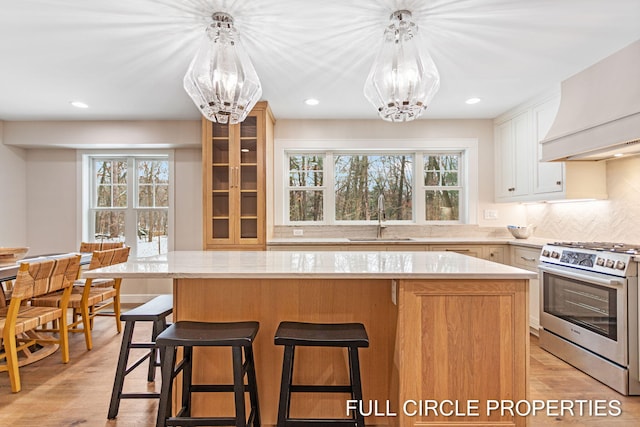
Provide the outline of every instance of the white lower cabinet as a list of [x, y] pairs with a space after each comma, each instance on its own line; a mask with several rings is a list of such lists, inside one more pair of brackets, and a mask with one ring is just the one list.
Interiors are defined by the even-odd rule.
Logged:
[[[539, 260], [540, 249], [527, 247], [515, 246], [511, 246], [511, 265], [534, 272], [539, 274], [538, 266]], [[529, 306], [530, 311], [529, 318], [530, 328], [536, 331], [536, 334], [540, 326], [540, 296], [539, 279], [530, 279]]]
[[505, 264], [508, 264], [508, 252], [506, 249], [506, 245], [458, 245], [441, 244], [437, 245], [429, 245], [429, 251], [450, 251], [487, 260]]

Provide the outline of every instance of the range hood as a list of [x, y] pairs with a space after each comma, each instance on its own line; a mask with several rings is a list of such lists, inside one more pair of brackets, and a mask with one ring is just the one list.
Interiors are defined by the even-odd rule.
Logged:
[[560, 106], [554, 122], [546, 136], [542, 142], [542, 161], [601, 160], [611, 158], [618, 154], [640, 154], [640, 39], [630, 45], [562, 82]]

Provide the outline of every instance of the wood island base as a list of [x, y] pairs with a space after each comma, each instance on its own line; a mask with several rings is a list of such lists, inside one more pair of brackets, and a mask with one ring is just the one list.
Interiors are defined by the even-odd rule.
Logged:
[[[460, 425], [487, 426], [525, 426], [526, 418], [489, 409], [502, 400], [513, 402], [527, 399], [529, 343], [528, 334], [528, 279], [415, 279], [407, 280], [339, 278], [323, 279], [194, 279], [174, 279], [174, 320], [215, 321], [255, 320], [260, 322], [260, 329], [254, 345], [261, 414], [264, 425], [276, 425], [283, 348], [272, 343], [278, 323], [284, 320], [310, 322], [361, 322], [366, 326], [371, 346], [360, 350], [362, 380], [364, 394], [363, 413], [371, 413], [366, 420], [367, 425], [416, 426]], [[331, 348], [300, 348], [296, 351], [294, 383], [340, 384], [348, 381], [346, 350]], [[293, 396], [291, 413], [292, 417], [346, 417], [347, 395], [305, 394]], [[229, 349], [197, 348], [194, 361], [194, 382], [231, 382], [231, 353]], [[194, 415], [222, 416], [234, 413], [232, 395], [202, 394], [193, 396]]]

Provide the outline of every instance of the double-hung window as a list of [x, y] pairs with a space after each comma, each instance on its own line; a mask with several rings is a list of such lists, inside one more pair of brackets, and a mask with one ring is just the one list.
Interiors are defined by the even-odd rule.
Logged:
[[96, 241], [121, 241], [132, 247], [132, 255], [139, 257], [165, 253], [169, 250], [171, 193], [171, 164], [169, 155], [131, 155], [123, 156], [101, 155], [87, 155], [85, 165], [88, 173], [87, 197], [87, 213], [84, 223], [83, 240]]

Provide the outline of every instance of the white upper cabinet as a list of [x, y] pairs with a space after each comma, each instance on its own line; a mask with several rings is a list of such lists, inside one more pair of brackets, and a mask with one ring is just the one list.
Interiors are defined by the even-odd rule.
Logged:
[[525, 202], [570, 199], [606, 199], [606, 163], [592, 161], [574, 162], [541, 162], [541, 146], [540, 141], [544, 139], [555, 119], [560, 102], [559, 91], [535, 99], [504, 114], [494, 121], [495, 161], [495, 202]]
[[496, 198], [508, 199], [519, 196], [523, 196], [529, 193], [528, 185], [529, 181], [528, 177], [530, 172], [531, 157], [529, 137], [530, 113], [525, 112], [495, 127], [496, 159], [497, 166], [496, 171]]
[[532, 190], [534, 194], [540, 194], [562, 192], [563, 190], [564, 163], [560, 162], [539, 162], [542, 155], [542, 145], [540, 144], [551, 127], [557, 114], [560, 102], [560, 96], [556, 96], [551, 99], [533, 108], [532, 113], [534, 124], [533, 128], [534, 136], [533, 134], [535, 152], [533, 154], [536, 160], [533, 170], [533, 186]]

